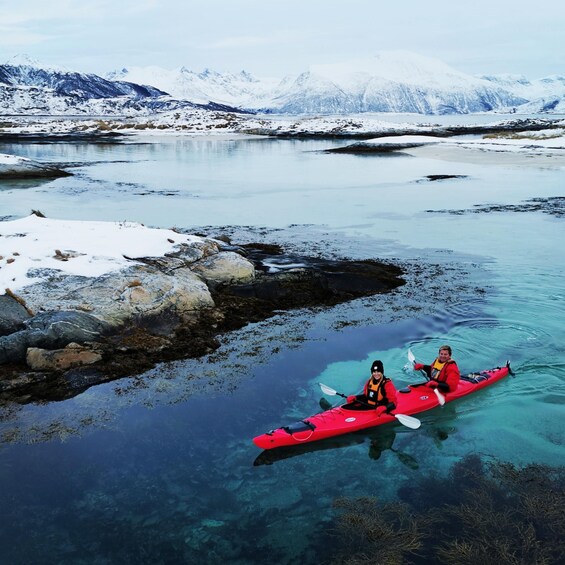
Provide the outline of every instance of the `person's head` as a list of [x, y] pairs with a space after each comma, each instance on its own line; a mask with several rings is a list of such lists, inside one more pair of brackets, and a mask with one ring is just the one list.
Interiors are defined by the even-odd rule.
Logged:
[[374, 360], [371, 366], [371, 375], [375, 377], [380, 376], [384, 374], [384, 368], [383, 364], [381, 360]]
[[451, 359], [452, 351], [450, 346], [448, 345], [442, 345], [439, 349], [438, 354], [438, 358], [441, 363], [443, 363]]

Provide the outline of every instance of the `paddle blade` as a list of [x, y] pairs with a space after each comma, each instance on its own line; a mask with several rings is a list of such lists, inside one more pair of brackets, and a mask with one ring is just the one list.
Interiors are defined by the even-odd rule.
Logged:
[[436, 388], [433, 389], [438, 399], [439, 404], [443, 406], [445, 403], [445, 398]]
[[416, 359], [410, 348], [408, 350], [408, 360], [413, 364], [415, 364]]
[[329, 396], [334, 396], [338, 394], [336, 390], [333, 389], [322, 383], [318, 383], [320, 386], [324, 394], [331, 395]]
[[412, 429], [418, 429], [421, 425], [421, 421], [417, 418], [406, 415], [400, 414], [394, 414], [395, 418], [403, 425]]

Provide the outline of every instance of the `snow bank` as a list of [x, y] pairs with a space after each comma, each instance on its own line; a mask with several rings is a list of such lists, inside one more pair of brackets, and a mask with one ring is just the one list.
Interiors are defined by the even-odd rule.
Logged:
[[180, 244], [201, 241], [200, 237], [176, 233], [172, 230], [148, 228], [138, 223], [124, 222], [95, 222], [59, 220], [43, 218], [33, 215], [13, 221], [0, 222], [0, 292], [9, 287], [13, 291], [42, 280], [48, 273], [42, 275], [36, 272], [29, 276], [28, 271], [38, 269], [56, 269], [69, 274], [93, 277], [121, 269], [133, 263], [125, 257], [137, 257], [160, 256], [172, 251]]
[[392, 136], [385, 136], [355, 143], [356, 147], [364, 146], [377, 148], [385, 147], [402, 149], [408, 147], [414, 147], [426, 145], [435, 145], [440, 144], [447, 147], [456, 147], [480, 149], [484, 151], [501, 151], [531, 153], [537, 150], [555, 151], [562, 153], [565, 149], [565, 130], [546, 130], [513, 135], [493, 137], [486, 136], [478, 139], [456, 138], [440, 138], [432, 136], [418, 135]]

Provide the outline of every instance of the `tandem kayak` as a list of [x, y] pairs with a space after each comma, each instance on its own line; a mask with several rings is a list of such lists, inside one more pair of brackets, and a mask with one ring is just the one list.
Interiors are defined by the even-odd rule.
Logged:
[[[358, 403], [351, 403], [332, 408], [289, 425], [278, 428], [253, 438], [253, 442], [261, 449], [271, 449], [279, 447], [299, 445], [353, 432], [396, 421], [394, 415], [384, 413], [378, 417], [373, 409], [368, 409]], [[420, 384], [411, 385], [398, 391], [396, 413], [410, 416], [439, 406], [439, 400], [432, 390]], [[446, 403], [468, 395], [493, 384], [511, 373], [510, 363], [503, 367], [498, 367], [476, 373], [462, 375], [456, 391], [443, 394]]]

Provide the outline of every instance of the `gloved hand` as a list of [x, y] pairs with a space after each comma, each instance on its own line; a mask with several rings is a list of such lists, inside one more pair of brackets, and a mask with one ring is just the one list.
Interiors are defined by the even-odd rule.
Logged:
[[449, 385], [445, 382], [439, 382], [437, 387], [440, 392], [446, 393], [450, 391]]
[[415, 371], [416, 370], [422, 370], [424, 367], [424, 365], [420, 363], [415, 363], [413, 367]]
[[435, 381], [429, 381], [424, 385], [426, 386], [433, 389], [438, 387], [438, 383]]
[[386, 410], [386, 406], [379, 406], [375, 409], [376, 411], [376, 415], [380, 417]]
[[356, 395], [349, 395], [346, 400], [347, 400], [347, 403], [354, 403], [352, 402], [356, 401]]

